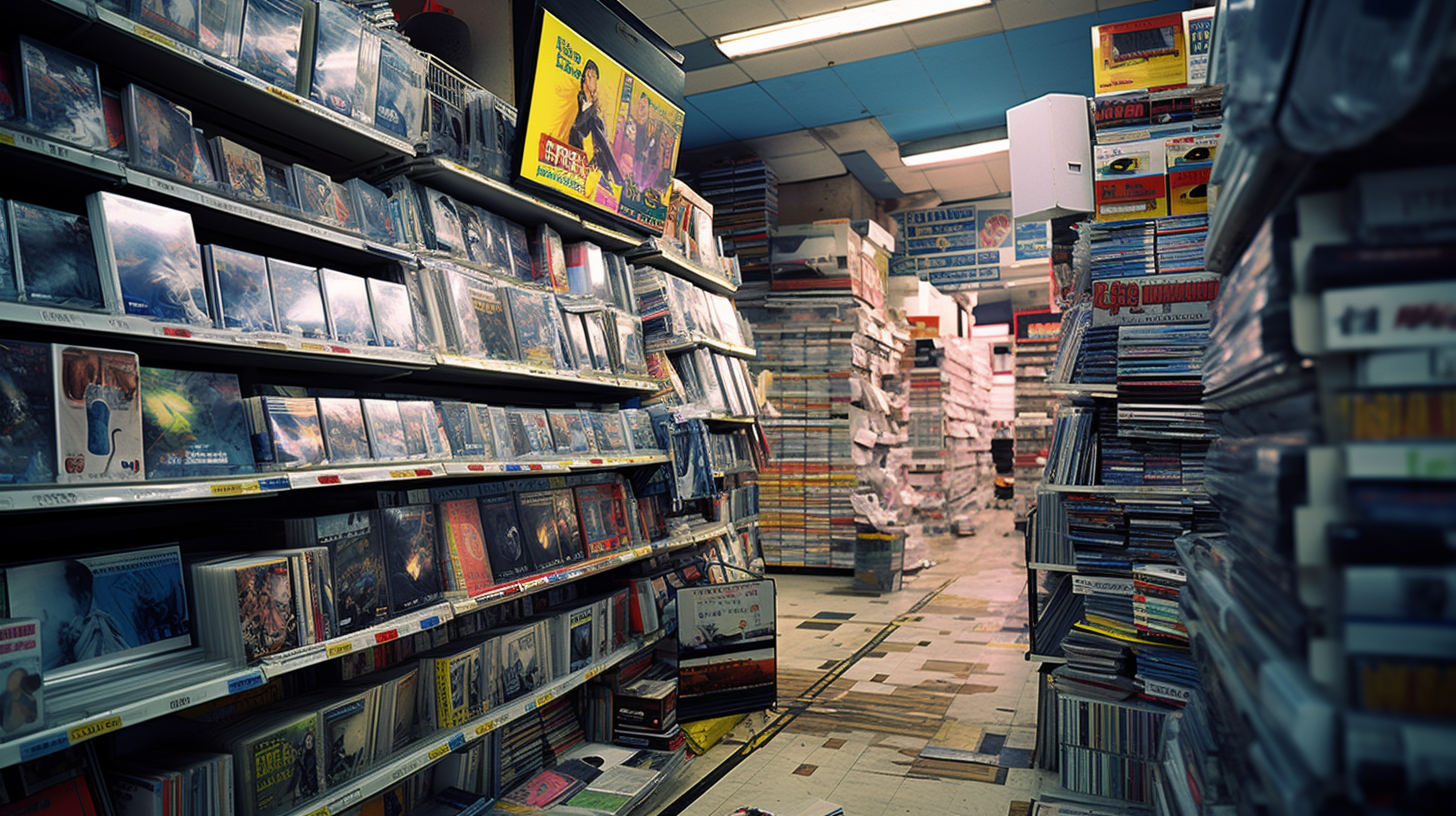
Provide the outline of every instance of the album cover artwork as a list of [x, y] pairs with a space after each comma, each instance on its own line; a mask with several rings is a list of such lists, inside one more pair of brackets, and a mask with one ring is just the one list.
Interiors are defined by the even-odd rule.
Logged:
[[504, 229], [512, 268], [517, 279], [530, 283], [537, 280], [526, 227], [503, 217], [501, 219]]
[[460, 459], [479, 459], [485, 456], [487, 448], [485, 434], [481, 428], [474, 407], [468, 403], [456, 401], [438, 401], [435, 406], [443, 424], [450, 447], [452, 457]]
[[555, 369], [557, 360], [557, 345], [554, 327], [549, 311], [555, 308], [554, 299], [549, 294], [513, 288], [507, 290], [510, 303], [510, 309], [521, 360], [528, 364], [544, 370]]
[[40, 618], [43, 670], [48, 681], [83, 667], [115, 664], [192, 645], [192, 622], [189, 617], [180, 551], [175, 545], [117, 553], [55, 560], [6, 568], [5, 589], [10, 616]]
[[486, 591], [494, 582], [485, 547], [485, 536], [478, 500], [468, 498], [444, 502], [438, 505], [437, 513], [441, 527], [442, 556], [449, 558], [459, 585], [451, 588], [465, 593], [467, 597], [475, 597]]
[[386, 560], [389, 570], [389, 586], [393, 612], [400, 613], [432, 603], [441, 597], [442, 583], [436, 557], [436, 525], [433, 507], [426, 505], [411, 505], [380, 509]]
[[87, 197], [98, 257], [108, 267], [115, 281], [125, 313], [171, 322], [211, 326], [203, 269], [190, 215], [184, 212], [106, 192], [99, 192]]
[[272, 332], [276, 330], [271, 290], [268, 277], [267, 259], [262, 256], [214, 245], [201, 246], [201, 253], [210, 299], [210, 309], [218, 327], [245, 332]]
[[360, 399], [364, 416], [366, 429], [374, 458], [380, 461], [401, 461], [409, 458], [404, 427], [398, 403], [392, 400]]
[[548, 456], [553, 452], [555, 447], [547, 412], [543, 409], [534, 409], [522, 408], [515, 411], [522, 419], [531, 453], [538, 458]]
[[555, 452], [559, 454], [583, 456], [593, 453], [595, 449], [592, 443], [592, 430], [587, 426], [580, 409], [549, 409], [547, 413], [555, 446]]
[[425, 214], [428, 216], [433, 234], [434, 249], [464, 258], [468, 256], [464, 235], [464, 216], [461, 211], [469, 205], [461, 205], [447, 194], [421, 186], [420, 191], [426, 198]]
[[329, 334], [318, 270], [313, 268], [269, 257], [268, 264], [270, 285], [272, 292], [278, 330], [294, 336], [312, 339], [327, 339]]
[[322, 709], [319, 714], [323, 724], [324, 768], [326, 785], [331, 786], [340, 785], [361, 774], [372, 758], [375, 731], [377, 724], [375, 706], [377, 698], [375, 694], [367, 692], [345, 698]]
[[303, 30], [304, 10], [299, 0], [248, 0], [244, 16], [237, 66], [251, 75], [290, 92], [296, 90], [299, 54]]
[[356, 398], [321, 397], [317, 399], [319, 417], [328, 460], [333, 465], [347, 465], [370, 461], [372, 457], [362, 406]]
[[198, 0], [132, 0], [132, 15], [137, 21], [166, 36], [189, 45], [196, 45], [199, 37], [199, 15]]
[[269, 726], [268, 732], [246, 740], [242, 753], [248, 760], [238, 798], [251, 797], [251, 809], [244, 804], [243, 811], [253, 816], [277, 816], [316, 796], [322, 787], [325, 764], [321, 756], [318, 716], [316, 710], [303, 714], [282, 716], [282, 722]]
[[295, 648], [299, 645], [299, 630], [290, 561], [287, 557], [264, 557], [233, 568], [244, 656], [251, 663], [269, 655]]
[[351, 232], [359, 232], [358, 218], [354, 210], [353, 198], [348, 188], [339, 182], [330, 180], [335, 217], [342, 228]]
[[503, 275], [514, 276], [509, 240], [506, 229], [506, 220], [497, 214], [481, 209], [480, 213], [487, 238], [485, 247], [487, 264], [500, 271]]
[[501, 638], [500, 652], [501, 656], [501, 687], [505, 703], [526, 695], [549, 680], [540, 653], [546, 645], [538, 643], [540, 632], [536, 626], [523, 626]]
[[0, 393], [4, 394], [4, 414], [6, 426], [0, 434], [0, 484], [45, 484], [56, 480], [55, 403], [52, 352], [49, 344], [5, 340], [0, 342]]
[[496, 458], [502, 461], [511, 461], [517, 458], [515, 452], [508, 413], [505, 408], [498, 406], [485, 406], [484, 412], [489, 421], [482, 425], [491, 429], [494, 440]]
[[333, 573], [339, 632], [344, 634], [365, 629], [383, 620], [388, 614], [389, 608], [382, 536], [374, 510], [317, 517], [314, 521], [317, 545], [329, 547]]
[[625, 409], [622, 413], [634, 454], [642, 454], [662, 451], [662, 447], [657, 439], [650, 414], [646, 410], [636, 409]]
[[12, 200], [8, 202], [9, 230], [13, 245], [13, 261], [17, 281], [23, 300], [40, 305], [105, 312], [106, 308], [90, 223], [87, 217]]
[[384, 192], [362, 180], [355, 178], [344, 182], [352, 201], [356, 225], [359, 231], [365, 238], [387, 245], [394, 245], [398, 239], [395, 223], [388, 198]]
[[549, 286], [558, 293], [569, 293], [564, 241], [558, 233], [548, 225], [540, 225], [536, 229], [533, 257], [533, 268], [538, 281]]
[[592, 420], [593, 428], [598, 447], [603, 454], [625, 454], [630, 452], [629, 442], [620, 411], [608, 410], [588, 413]]
[[582, 536], [574, 493], [570, 488], [559, 488], [552, 491], [557, 537], [560, 544], [563, 559], [568, 563], [586, 559], [586, 551]]
[[368, 287], [364, 278], [326, 268], [320, 270], [321, 283], [331, 337], [340, 342], [363, 346], [374, 346], [379, 344], [370, 307]]
[[273, 463], [285, 469], [294, 469], [321, 465], [327, 463], [327, 458], [315, 400], [308, 398], [284, 397], [260, 397], [265, 426], [261, 429], [250, 426], [254, 434], [254, 453], [256, 461]]
[[301, 213], [307, 218], [334, 226], [343, 226], [349, 214], [340, 198], [335, 183], [328, 175], [299, 164], [294, 164], [291, 169], [292, 192]]
[[518, 359], [512, 316], [508, 309], [505, 292], [509, 291], [506, 287], [493, 285], [484, 281], [472, 278], [468, 282], [470, 301], [478, 324], [481, 346], [486, 356], [491, 359], [513, 361]]
[[401, 284], [369, 277], [367, 281], [367, 292], [369, 305], [372, 311], [379, 346], [390, 348], [399, 348], [413, 351], [418, 350], [412, 307], [407, 287]]
[[309, 94], [310, 98], [341, 115], [353, 116], [358, 76], [362, 21], [352, 8], [342, 3], [324, 2], [318, 3], [313, 47]]
[[532, 571], [538, 573], [550, 570], [561, 564], [563, 559], [556, 522], [554, 516], [556, 507], [550, 490], [531, 492], [522, 492], [517, 495], [519, 516]]
[[213, 186], [215, 178], [204, 142], [199, 139], [189, 111], [154, 93], [134, 84], [126, 87], [124, 95], [124, 112], [128, 127], [127, 141], [133, 166], [198, 186]]
[[618, 516], [625, 508], [614, 505], [612, 492], [609, 485], [587, 485], [574, 488], [582, 534], [587, 556], [591, 558], [616, 550], [622, 542], [618, 532], [619, 527], [624, 526], [624, 521], [619, 521]]
[[7, 739], [39, 730], [47, 725], [46, 691], [43, 687], [43, 664], [40, 620], [26, 617], [6, 617], [0, 620], [0, 676], [6, 677], [7, 685], [5, 692], [0, 695], [0, 733]]
[[268, 202], [278, 208], [292, 212], [299, 211], [299, 203], [293, 191], [291, 166], [264, 157], [262, 162]]
[[594, 311], [582, 314], [592, 361], [592, 367], [596, 370], [606, 372], [613, 372], [612, 359], [605, 326], [605, 317], [602, 311]]
[[465, 139], [465, 115], [458, 107], [433, 94], [428, 94], [429, 134], [428, 149], [430, 153], [457, 162], [462, 161], [464, 157]]
[[504, 413], [508, 436], [509, 448], [512, 459], [517, 460], [525, 458], [532, 458], [533, 451], [532, 442], [533, 435], [527, 427], [527, 419], [520, 409], [506, 409]]
[[144, 467], [148, 479], [221, 477], [252, 473], [254, 468], [251, 446], [238, 378], [234, 374], [199, 372], [143, 367], [141, 373]]
[[268, 201], [269, 197], [262, 156], [258, 153], [224, 137], [218, 136], [210, 140], [219, 178], [230, 194], [245, 201], [261, 202]]
[[400, 401], [398, 405], [407, 459], [415, 460], [429, 458], [432, 447], [430, 439], [434, 433], [435, 416], [432, 403], [421, 401]]
[[493, 420], [490, 406], [476, 404], [471, 404], [470, 409], [481, 432], [480, 440], [484, 448], [482, 458], [488, 461], [504, 461], [509, 457], [500, 446], [496, 433], [493, 427]]
[[22, 35], [19, 39], [19, 68], [26, 123], [32, 128], [50, 138], [99, 152], [109, 147], [98, 68], [94, 62]]
[[591, 351], [586, 332], [583, 315], [563, 310], [561, 314], [568, 349], [576, 370], [595, 370], [595, 363]]
[[106, 155], [123, 159], [129, 155], [123, 102], [120, 93], [103, 88], [102, 103], [108, 143]]
[[131, 352], [73, 346], [57, 345], [53, 347], [52, 369], [56, 379], [56, 403], [57, 481], [68, 483], [139, 480], [144, 478], [141, 408], [139, 404], [140, 368], [137, 355]]
[[199, 0], [198, 45], [202, 50], [231, 62], [235, 60], [238, 54], [243, 14], [245, 3], [238, 0]]
[[381, 42], [378, 68], [374, 123], [375, 127], [392, 136], [409, 141], [418, 133], [418, 124], [421, 120], [424, 80], [412, 47], [398, 38], [384, 37]]
[[482, 217], [482, 211], [475, 207], [457, 202], [457, 211], [460, 220], [463, 251], [458, 253], [471, 263], [483, 266], [488, 266], [487, 246], [489, 238], [487, 232], [487, 227]]
[[485, 541], [493, 578], [498, 583], [504, 583], [530, 574], [532, 568], [515, 501], [511, 495], [479, 499], [480, 514], [485, 534]]

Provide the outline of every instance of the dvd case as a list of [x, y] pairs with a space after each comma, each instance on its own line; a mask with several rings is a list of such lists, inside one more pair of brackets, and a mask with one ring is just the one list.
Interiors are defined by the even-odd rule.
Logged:
[[126, 136], [126, 129], [122, 98], [118, 92], [103, 88], [103, 113], [105, 121], [108, 141], [106, 155], [124, 160], [129, 154]]
[[465, 243], [465, 217], [461, 211], [469, 206], [458, 203], [446, 193], [421, 186], [416, 188], [425, 199], [424, 213], [433, 240], [426, 242], [426, 247], [458, 257], [468, 257], [468, 249]]
[[588, 426], [580, 409], [549, 409], [547, 413], [555, 446], [555, 452], [565, 456], [584, 456], [595, 452], [593, 432]]
[[132, 0], [131, 12], [133, 19], [168, 37], [188, 45], [197, 45], [199, 38], [198, 0]]
[[317, 402], [318, 414], [327, 457], [331, 465], [350, 465], [369, 461], [374, 457], [371, 450], [362, 407], [358, 399], [339, 397], [318, 397]]
[[340, 342], [363, 346], [374, 346], [379, 344], [371, 311], [368, 287], [365, 278], [325, 268], [320, 270], [320, 280], [324, 299], [327, 321], [332, 338]]
[[568, 488], [559, 488], [551, 491], [558, 539], [563, 560], [568, 563], [579, 561], [586, 558], [586, 554], [573, 491]]
[[369, 442], [374, 458], [380, 461], [402, 461], [409, 458], [405, 435], [405, 431], [398, 403], [392, 400], [364, 399], [361, 401]]
[[7, 428], [0, 438], [0, 485], [27, 484], [44, 484], [56, 481], [56, 405], [51, 344], [4, 340], [0, 342], [0, 379], [5, 395]]
[[6, 739], [38, 730], [46, 725], [45, 695], [42, 682], [44, 653], [39, 619], [23, 617], [7, 617], [0, 620], [0, 675], [7, 679], [7, 688], [0, 695], [0, 731]]
[[139, 404], [140, 368], [137, 355], [129, 352], [57, 344], [53, 349], [53, 369], [56, 379], [56, 428], [58, 481], [65, 483], [139, 480], [144, 478], [142, 411]]
[[245, 332], [274, 332], [277, 328], [268, 273], [268, 260], [262, 256], [214, 245], [204, 245], [201, 250], [212, 314], [218, 327]]
[[442, 586], [436, 551], [436, 521], [433, 507], [426, 505], [409, 505], [401, 507], [381, 508], [379, 512], [383, 533], [384, 551], [389, 573], [389, 588], [392, 612], [405, 612], [436, 602], [442, 596]]
[[556, 509], [552, 493], [548, 490], [517, 493], [518, 511], [522, 531], [527, 543], [528, 558], [535, 573], [545, 572], [560, 565], [563, 560], [555, 517]]
[[289, 546], [298, 547], [328, 547], [333, 576], [332, 584], [335, 589], [335, 606], [338, 630], [342, 635], [370, 627], [387, 617], [389, 610], [382, 538], [375, 510], [362, 511], [286, 521], [285, 526]]
[[108, 192], [93, 193], [87, 200], [98, 261], [103, 268], [103, 279], [111, 280], [125, 313], [162, 321], [211, 326], [214, 322], [210, 314], [202, 265], [190, 214]]
[[437, 420], [432, 403], [424, 401], [399, 401], [398, 406], [404, 437], [407, 458], [413, 460], [426, 459], [438, 451], [440, 444], [435, 441]]
[[419, 142], [425, 91], [424, 60], [409, 44], [397, 37], [385, 35], [381, 40], [377, 71], [377, 81], [373, 124], [377, 129], [411, 144]]
[[480, 425], [479, 416], [472, 405], [457, 401], [438, 401], [435, 405], [438, 414], [445, 430], [452, 458], [461, 459], [478, 459], [485, 458], [489, 447], [484, 429]]
[[562, 238], [558, 232], [548, 225], [543, 224], [536, 227], [535, 240], [533, 250], [533, 269], [535, 280], [550, 287], [561, 295], [570, 291], [565, 252], [565, 246]]
[[213, 155], [216, 162], [219, 180], [230, 194], [242, 200], [254, 202], [265, 202], [270, 200], [265, 174], [263, 160], [259, 153], [219, 135], [210, 140]]
[[[510, 253], [510, 247], [505, 218], [486, 210], [477, 208], [483, 224], [486, 237], [485, 248], [487, 265], [504, 277], [516, 277]], [[528, 276], [524, 282], [532, 282]]]
[[30, 127], [50, 138], [97, 152], [105, 151], [109, 146], [98, 69], [96, 63], [22, 35], [19, 39], [19, 81], [24, 102], [25, 119]]
[[251, 397], [245, 402], [255, 461], [258, 465], [287, 470], [320, 466], [327, 463], [327, 456], [315, 400], [309, 397]]
[[513, 361], [521, 358], [517, 348], [513, 318], [507, 303], [509, 288], [503, 285], [495, 285], [485, 280], [472, 277], [467, 282], [471, 309], [478, 327], [479, 349], [488, 359]]
[[458, 202], [455, 202], [461, 225], [461, 237], [464, 251], [456, 253], [473, 264], [483, 267], [489, 267], [487, 248], [489, 239], [487, 225], [482, 217], [484, 210]]
[[428, 153], [458, 162], [464, 161], [466, 146], [466, 122], [465, 113], [458, 107], [432, 93], [427, 94], [429, 117], [428, 140]]
[[478, 501], [472, 497], [439, 503], [437, 510], [441, 531], [442, 557], [449, 560], [451, 567], [450, 591], [463, 592], [467, 597], [475, 597], [486, 591], [494, 582], [488, 557], [485, 550], [484, 529]]
[[372, 278], [367, 280], [368, 305], [372, 311], [378, 345], [387, 348], [397, 348], [413, 351], [418, 350], [413, 313], [408, 290], [403, 284]]
[[353, 116], [357, 86], [360, 43], [363, 22], [352, 8], [342, 3], [326, 0], [318, 2], [311, 53], [311, 62], [305, 65], [310, 98], [339, 114]]
[[199, 0], [198, 13], [198, 46], [201, 50], [230, 62], [235, 61], [238, 57], [245, 1], [241, 0]]
[[507, 290], [518, 349], [523, 362], [544, 370], [551, 370], [563, 367], [561, 346], [557, 338], [553, 317], [556, 307], [552, 294], [515, 288]]
[[355, 224], [359, 232], [368, 239], [391, 246], [398, 240], [388, 198], [381, 190], [355, 177], [344, 183], [352, 202]]
[[304, 23], [304, 5], [298, 0], [248, 0], [242, 23], [237, 66], [257, 78], [291, 92], [297, 89], [299, 55]]
[[147, 479], [225, 477], [254, 472], [253, 455], [238, 377], [234, 374], [199, 372], [143, 367], [140, 380], [143, 427], [144, 466]]
[[268, 202], [277, 208], [291, 213], [299, 211], [299, 203], [293, 192], [291, 168], [286, 164], [263, 157], [262, 162]]
[[89, 222], [86, 217], [12, 200], [7, 205], [16, 279], [24, 301], [40, 305], [95, 311], [108, 311]]
[[216, 180], [206, 148], [195, 129], [189, 112], [166, 99], [133, 83], [125, 88], [123, 106], [131, 164], [138, 169], [154, 172], [186, 183], [204, 187], [213, 187]]
[[524, 576], [532, 572], [515, 500], [511, 495], [484, 498], [479, 500], [480, 515], [484, 531], [486, 547], [492, 574], [496, 583], [504, 583]]
[[350, 216], [344, 202], [340, 200], [335, 182], [327, 175], [299, 164], [294, 164], [290, 171], [291, 192], [293, 199], [297, 201], [299, 210], [306, 218], [333, 226], [343, 227]]
[[272, 293], [278, 330], [294, 336], [312, 339], [327, 339], [329, 334], [318, 270], [297, 264], [269, 257], [268, 262], [269, 280]]

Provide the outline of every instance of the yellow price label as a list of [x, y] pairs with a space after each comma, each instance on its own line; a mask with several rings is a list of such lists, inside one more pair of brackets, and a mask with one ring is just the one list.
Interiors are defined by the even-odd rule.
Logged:
[[0, 143], [9, 146], [15, 146], [16, 142], [13, 136], [7, 133], [0, 133]]
[[141, 37], [169, 49], [175, 50], [176, 46], [174, 41], [151, 29], [142, 25], [138, 24], [134, 26], [134, 32]]
[[122, 720], [119, 715], [94, 720], [71, 728], [68, 732], [68, 742], [73, 745], [122, 728]]
[[548, 692], [537, 697], [535, 702], [538, 707], [548, 703], [554, 699], [554, 695], [552, 692]]
[[329, 816], [329, 810], [327, 806], [325, 806], [317, 809], [309, 814], [309, 816]]
[[476, 736], [482, 736], [494, 730], [498, 727], [498, 721], [493, 720], [477, 726], [475, 733]]
[[649, 544], [635, 548], [634, 553], [637, 557], [645, 557], [649, 556], [653, 553], [653, 549]]
[[352, 642], [345, 642], [329, 646], [327, 650], [327, 657], [332, 658], [352, 652], [353, 648]]
[[584, 676], [585, 680], [589, 680], [600, 674], [604, 667], [598, 666], [588, 670]]
[[412, 478], [417, 474], [412, 470], [393, 470], [389, 472], [389, 477], [395, 479], [406, 478]]
[[293, 104], [298, 104], [299, 98], [293, 94], [271, 85], [266, 86], [267, 92], [283, 100]]
[[429, 761], [434, 761], [450, 752], [450, 747], [448, 743], [439, 746], [431, 750], [428, 755]]
[[[300, 346], [302, 350], [314, 352], [325, 352], [330, 351], [328, 347], [324, 345], [313, 343], [301, 343]], [[271, 91], [277, 90], [271, 87], [268, 89]]]
[[244, 487], [242, 483], [230, 483], [226, 484], [214, 484], [210, 486], [210, 493], [214, 496], [232, 496], [241, 495], [244, 491]]

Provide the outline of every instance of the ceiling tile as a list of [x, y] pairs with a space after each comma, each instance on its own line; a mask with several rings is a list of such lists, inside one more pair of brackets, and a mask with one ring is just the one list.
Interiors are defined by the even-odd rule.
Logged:
[[944, 201], [960, 201], [996, 195], [999, 191], [989, 172], [984, 165], [978, 163], [970, 165], [928, 169], [924, 171], [925, 176]]
[[816, 47], [827, 59], [837, 65], [866, 60], [885, 55], [909, 52], [913, 49], [912, 43], [901, 27], [896, 26], [817, 42]]
[[750, 81], [749, 77], [737, 66], [729, 64], [687, 72], [685, 76], [685, 94], [698, 94], [746, 83]]
[[685, 71], [699, 70], [729, 63], [731, 61], [717, 47], [711, 39], [703, 39], [681, 45], [676, 48], [684, 58], [682, 66]]
[[947, 105], [958, 128], [966, 130], [1003, 124], [1006, 110], [1027, 100], [1005, 37], [998, 33], [919, 50], [919, 57]]
[[826, 67], [828, 60], [812, 44], [766, 54], [742, 58], [735, 62], [754, 80], [763, 80]]
[[798, 19], [844, 8], [868, 4], [878, 0], [774, 0], [777, 4], [790, 19]]
[[686, 150], [728, 143], [734, 141], [733, 137], [719, 127], [709, 118], [688, 102], [685, 107], [684, 129], [682, 139], [682, 150]]
[[1095, 24], [1096, 16], [1090, 14], [1008, 31], [1005, 35], [1027, 99], [1055, 92], [1086, 94], [1092, 90], [1091, 26]]
[[989, 157], [982, 162], [986, 167], [996, 185], [1001, 192], [1011, 192], [1009, 161], [1009, 153]]
[[904, 193], [914, 193], [934, 189], [923, 172], [917, 169], [902, 166], [898, 168], [892, 167], [883, 168], [885, 172]]
[[959, 128], [942, 105], [942, 108], [879, 116], [879, 120], [891, 138], [900, 143], [935, 137], [957, 132]]
[[671, 45], [677, 46], [703, 39], [703, 34], [680, 10], [652, 17], [645, 20], [646, 24]]
[[759, 85], [789, 111], [799, 123], [806, 127], [815, 127], [860, 119], [869, 115], [864, 106], [832, 69], [822, 69], [761, 81]]
[[756, 84], [746, 84], [688, 97], [695, 107], [735, 138], [740, 140], [797, 130], [800, 126], [784, 108]]
[[838, 156], [828, 149], [824, 149], [817, 152], [773, 159], [772, 165], [781, 183], [790, 183], [837, 176], [844, 174], [846, 169]]
[[1071, 17], [1077, 15], [1095, 13], [1097, 9], [1096, 0], [1000, 0], [995, 5], [1001, 19], [1003, 26], [1007, 30]]
[[622, 4], [638, 17], [644, 19], [648, 17], [669, 13], [677, 9], [672, 0], [622, 0]]
[[677, 7], [681, 9], [688, 9], [707, 4], [717, 0], [673, 0]]
[[944, 115], [948, 115], [944, 102], [915, 53], [906, 52], [843, 65], [837, 65], [833, 69], [868, 110], [876, 116], [934, 109]]
[[764, 159], [773, 159], [815, 152], [828, 149], [824, 142], [810, 130], [798, 130], [749, 140], [745, 142], [745, 148]]
[[985, 6], [905, 24], [901, 27], [914, 45], [919, 48], [923, 48], [984, 35], [1001, 31], [1001, 21], [994, 6]]
[[846, 168], [874, 198], [882, 200], [900, 197], [903, 193], [870, 154], [863, 150], [852, 153], [840, 155], [840, 160]]
[[1099, 10], [1108, 10], [1144, 2], [1144, 0], [1097, 0], [1097, 5]]
[[843, 154], [862, 150], [875, 154], [889, 150], [898, 151], [896, 143], [885, 131], [878, 120], [872, 117], [836, 125], [815, 128], [815, 133], [837, 153]]
[[786, 17], [771, 0], [718, 0], [683, 11], [707, 37], [714, 37], [733, 32], [741, 31], [785, 21]]

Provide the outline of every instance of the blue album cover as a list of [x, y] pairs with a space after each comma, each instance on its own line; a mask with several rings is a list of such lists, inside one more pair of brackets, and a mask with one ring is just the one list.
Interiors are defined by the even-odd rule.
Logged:
[[352, 200], [356, 226], [359, 231], [365, 238], [388, 245], [393, 245], [398, 239], [388, 197], [376, 187], [356, 178], [346, 181], [345, 186]]
[[132, 0], [132, 17], [150, 28], [171, 38], [190, 45], [197, 45], [199, 36], [199, 0]]
[[202, 246], [202, 253], [212, 300], [212, 309], [218, 327], [246, 332], [273, 332], [277, 330], [277, 323], [273, 311], [273, 301], [268, 272], [268, 259], [262, 256], [215, 245]]
[[460, 221], [460, 228], [464, 259], [484, 267], [490, 265], [487, 250], [489, 240], [487, 224], [483, 217], [484, 210], [457, 201], [457, 211]]
[[418, 349], [414, 323], [413, 311], [407, 287], [402, 284], [371, 278], [367, 282], [368, 301], [371, 308], [379, 346], [389, 348], [399, 348], [413, 351]]
[[100, 311], [106, 310], [89, 220], [85, 217], [13, 200], [8, 203], [16, 275], [24, 300], [36, 304]]
[[296, 397], [261, 397], [265, 425], [264, 429], [254, 429], [254, 451], [256, 461], [272, 463], [286, 469], [293, 469], [323, 465], [327, 460], [316, 404], [313, 399]]
[[295, 91], [297, 83], [298, 63], [304, 16], [302, 4], [295, 0], [249, 0], [246, 6], [239, 50], [238, 67], [256, 77], [288, 91]]
[[348, 215], [347, 211], [341, 212], [342, 207], [333, 181], [328, 175], [296, 163], [291, 170], [292, 194], [300, 211], [306, 218], [340, 226]]
[[320, 269], [321, 281], [328, 320], [333, 338], [340, 342], [363, 346], [378, 345], [365, 278], [329, 269]]
[[216, 179], [205, 146], [205, 142], [194, 128], [190, 115], [182, 108], [168, 100], [137, 85], [127, 85], [124, 96], [124, 115], [127, 128], [126, 137], [132, 165], [142, 170], [155, 172], [189, 184], [211, 187]]
[[41, 619], [43, 667], [49, 681], [57, 669], [131, 661], [140, 656], [188, 647], [192, 643], [180, 553], [176, 546], [59, 560], [6, 568], [6, 588], [11, 616]]
[[329, 335], [318, 270], [290, 262], [268, 258], [269, 277], [278, 329], [288, 334], [305, 338], [327, 339]]
[[549, 294], [521, 289], [508, 289], [511, 317], [514, 327], [520, 358], [525, 363], [547, 370], [558, 368], [558, 358], [561, 353], [549, 311], [555, 307]]
[[311, 98], [329, 109], [346, 116], [352, 116], [357, 84], [362, 21], [351, 8], [336, 2], [319, 2], [317, 8], [316, 34], [313, 51], [313, 63], [309, 94]]
[[254, 464], [238, 378], [233, 374], [197, 372], [141, 367], [141, 402], [143, 418], [143, 450], [146, 479], [219, 477], [253, 473]]
[[392, 400], [364, 399], [361, 402], [364, 414], [365, 424], [374, 458], [380, 461], [400, 461], [409, 458], [405, 435], [405, 431], [398, 403]]
[[377, 129], [401, 139], [412, 140], [417, 123], [421, 121], [421, 107], [423, 103], [424, 78], [415, 66], [416, 61], [409, 45], [396, 37], [387, 36], [382, 39], [379, 63], [374, 124]]
[[428, 505], [383, 508], [379, 512], [383, 534], [385, 557], [389, 572], [389, 588], [392, 610], [397, 614], [432, 603], [440, 597], [442, 590], [442, 576], [437, 559], [434, 508]]
[[467, 216], [461, 212], [470, 209], [469, 205], [460, 204], [447, 194], [436, 190], [420, 187], [418, 191], [428, 199], [424, 214], [428, 217], [430, 229], [433, 235], [433, 249], [458, 256], [468, 257], [464, 233], [464, 220]]
[[76, 145], [84, 149], [101, 152], [109, 148], [98, 69], [96, 63], [22, 35], [19, 39], [20, 83], [23, 89], [25, 119], [31, 128], [50, 138]]
[[[506, 220], [500, 216], [482, 209], [480, 212], [487, 238], [486, 251], [486, 263], [507, 275], [515, 275], [512, 263], [511, 250], [506, 225]], [[522, 278], [527, 282], [531, 282], [532, 278]]]
[[322, 433], [329, 462], [333, 465], [346, 465], [369, 461], [372, 457], [361, 402], [354, 398], [337, 398], [319, 397], [317, 403]]
[[95, 193], [88, 199], [93, 221], [104, 238], [108, 262], [112, 266], [125, 313], [195, 325], [212, 325], [200, 255], [191, 219], [188, 213], [110, 193]]
[[56, 458], [54, 380], [52, 374], [52, 350], [49, 344], [18, 341], [0, 341], [0, 484], [42, 484], [54, 482], [56, 477]]

